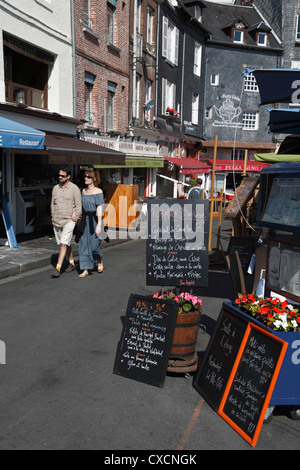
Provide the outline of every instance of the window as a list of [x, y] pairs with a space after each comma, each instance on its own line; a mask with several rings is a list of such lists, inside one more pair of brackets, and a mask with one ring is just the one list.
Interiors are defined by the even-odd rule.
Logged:
[[300, 41], [300, 27], [299, 14], [297, 17], [297, 21], [296, 36], [296, 41]]
[[[52, 55], [18, 39], [4, 33], [3, 38], [4, 64], [5, 92], [5, 98], [7, 102], [12, 102], [43, 109], [48, 109], [48, 78], [54, 64], [54, 58]], [[21, 54], [24, 51], [26, 55]]]
[[199, 108], [199, 94], [193, 92], [192, 99], [192, 123], [194, 124], [198, 124]]
[[176, 108], [176, 85], [168, 80], [164, 78], [162, 78], [162, 114], [166, 114], [167, 107], [171, 108], [175, 110]]
[[267, 34], [264, 32], [258, 32], [257, 37], [257, 44], [261, 46], [266, 46], [267, 44]]
[[85, 72], [85, 120], [87, 121], [88, 125], [94, 125], [94, 114], [92, 111], [92, 92], [94, 84], [95, 79], [96, 77], [92, 74], [88, 72]]
[[108, 2], [107, 5], [107, 44], [114, 44], [114, 20], [115, 10], [115, 6]]
[[212, 73], [210, 78], [210, 82], [212, 86], [218, 86], [219, 84], [219, 73]]
[[92, 29], [93, 23], [91, 19], [90, 10], [90, 0], [83, 0], [83, 24], [84, 28]]
[[293, 69], [300, 69], [300, 60], [292, 60], [291, 67]]
[[257, 130], [258, 128], [258, 119], [259, 113], [257, 112], [251, 111], [247, 111], [243, 113], [242, 129], [245, 130]]
[[108, 83], [107, 98], [107, 130], [109, 131], [114, 129], [114, 102], [116, 90], [116, 86], [118, 86], [114, 83], [109, 81]]
[[163, 37], [162, 52], [162, 56], [169, 60], [173, 65], [178, 65], [178, 59], [179, 37], [179, 30], [169, 21], [167, 17], [163, 17], [163, 31], [162, 33]]
[[145, 104], [147, 105], [145, 108], [145, 119], [146, 121], [150, 121], [150, 110], [153, 106], [152, 93], [152, 86], [153, 82], [151, 80], [147, 79], [146, 82], [146, 89]]
[[236, 43], [243, 43], [244, 41], [244, 31], [239, 29], [235, 29], [233, 35], [233, 41]]
[[139, 119], [140, 98], [140, 92], [141, 74], [140, 76], [137, 72], [136, 75], [136, 97], [134, 105], [134, 111], [133, 109], [134, 114], [133, 118]]
[[237, 149], [233, 150], [232, 148], [231, 153], [231, 160], [244, 160], [245, 158], [245, 150], [243, 149]]
[[250, 73], [244, 76], [244, 91], [255, 92], [259, 92], [259, 90], [254, 74]]
[[208, 120], [212, 119], [212, 110], [213, 108], [208, 106], [208, 107], [205, 108], [205, 119]]
[[200, 44], [196, 43], [195, 42], [194, 57], [194, 68], [193, 70], [195, 75], [200, 76], [201, 74], [201, 61], [202, 51], [202, 47]]
[[137, 0], [137, 6], [136, 23], [136, 32], [141, 33], [141, 23], [142, 5], [142, 0]]
[[154, 11], [150, 8], [148, 6], [147, 11], [147, 43], [150, 45], [152, 45], [153, 41], [153, 29]]

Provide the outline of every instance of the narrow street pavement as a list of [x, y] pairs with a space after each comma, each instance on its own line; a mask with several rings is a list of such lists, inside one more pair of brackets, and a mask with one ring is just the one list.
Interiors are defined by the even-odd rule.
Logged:
[[[138, 239], [105, 249], [103, 274], [95, 273], [81, 280], [76, 272], [62, 275], [58, 280], [50, 277], [52, 266], [48, 266], [0, 281], [1, 310], [0, 319], [0, 339], [6, 343], [6, 365], [0, 365], [0, 449], [92, 449], [128, 451], [139, 450], [199, 451], [204, 450], [248, 450], [252, 449], [202, 398], [192, 386], [192, 377], [168, 374], [163, 389], [112, 374], [117, 345], [122, 329], [122, 321], [130, 294], [147, 294], [156, 292], [156, 287], [145, 285], [146, 241]], [[207, 333], [199, 333], [197, 350], [202, 353], [207, 345], [223, 302], [231, 299], [231, 285], [229, 276], [224, 266], [209, 270], [209, 287], [197, 289], [203, 300], [202, 322], [207, 327]], [[279, 410], [268, 425], [263, 425], [255, 450], [300, 449], [300, 422], [291, 420], [283, 410]]]

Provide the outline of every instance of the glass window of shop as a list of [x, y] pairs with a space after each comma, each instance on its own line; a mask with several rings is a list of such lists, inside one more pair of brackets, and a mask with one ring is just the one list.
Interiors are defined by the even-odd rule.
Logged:
[[52, 165], [48, 163], [48, 155], [15, 154], [15, 164], [14, 179], [15, 188], [24, 187], [53, 187], [53, 185], [57, 183], [57, 174], [59, 169], [59, 165]]
[[145, 168], [134, 168], [133, 175], [133, 184], [138, 184], [139, 190], [138, 195], [139, 199], [143, 200], [144, 199], [145, 183]]

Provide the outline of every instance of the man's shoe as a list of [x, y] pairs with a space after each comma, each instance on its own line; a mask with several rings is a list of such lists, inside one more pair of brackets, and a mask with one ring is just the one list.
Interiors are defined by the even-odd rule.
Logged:
[[69, 266], [66, 268], [65, 272], [68, 273], [69, 273], [75, 270], [76, 269], [75, 266], [70, 263], [69, 262]]
[[55, 278], [61, 277], [60, 276], [60, 270], [59, 272], [56, 268], [52, 271], [51, 276]]

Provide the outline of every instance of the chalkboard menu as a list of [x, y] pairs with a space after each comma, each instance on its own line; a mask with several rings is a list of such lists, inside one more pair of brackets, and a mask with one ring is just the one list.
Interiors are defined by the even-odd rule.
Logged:
[[227, 310], [224, 305], [219, 316], [216, 327], [209, 343], [204, 357], [194, 378], [193, 384], [194, 388], [198, 391], [214, 410], [218, 409], [223, 394], [238, 352], [244, 336], [247, 326], [246, 322]]
[[287, 343], [263, 329], [249, 322], [239, 353], [237, 357], [222, 399], [218, 413], [249, 443], [254, 446], [257, 440], [283, 359], [287, 347]]
[[192, 287], [197, 286], [208, 287], [208, 242], [209, 200], [192, 201], [177, 199], [168, 199], [166, 200], [156, 200], [148, 201], [148, 233], [146, 255], [146, 261], [147, 285], [160, 285], [185, 286]]
[[255, 189], [259, 182], [259, 178], [253, 178], [248, 177], [243, 179], [239, 187], [235, 192], [233, 199], [232, 199], [224, 212], [224, 216], [235, 218], [241, 215], [246, 206], [247, 202], [250, 200], [254, 193]]
[[173, 338], [178, 311], [178, 304], [174, 302], [143, 296], [132, 294], [129, 299], [127, 309], [120, 341], [119, 340], [114, 367], [114, 373], [129, 378], [159, 387], [163, 386], [165, 379], [169, 356]]
[[252, 237], [237, 237], [231, 236], [228, 247], [227, 254], [236, 251], [238, 252], [241, 263], [242, 268], [244, 272], [247, 272], [250, 263], [251, 257], [255, 249], [257, 239]]

